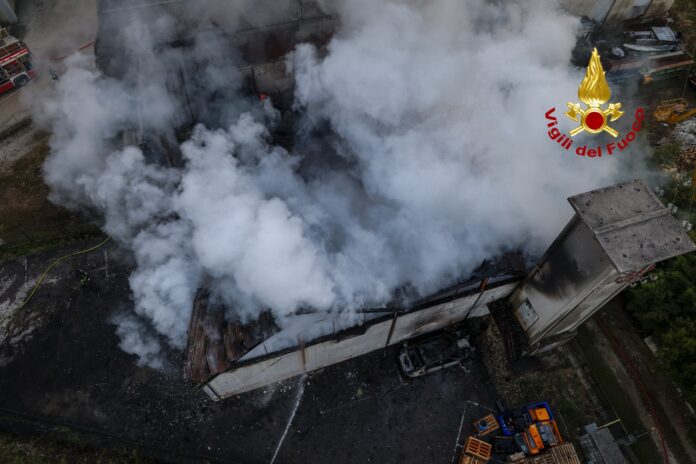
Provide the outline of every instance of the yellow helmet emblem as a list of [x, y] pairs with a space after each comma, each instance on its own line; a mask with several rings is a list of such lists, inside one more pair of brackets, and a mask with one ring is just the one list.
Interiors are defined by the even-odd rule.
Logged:
[[618, 136], [619, 132], [608, 126], [608, 122], [616, 121], [624, 114], [621, 110], [621, 103], [609, 104], [606, 109], [600, 108], [611, 98], [611, 92], [607, 82], [598, 51], [594, 47], [585, 75], [578, 90], [578, 96], [581, 101], [586, 104], [587, 108], [583, 109], [579, 103], [567, 103], [568, 111], [564, 114], [581, 125], [570, 131], [570, 135], [574, 136], [583, 131], [593, 134], [605, 131], [614, 137]]

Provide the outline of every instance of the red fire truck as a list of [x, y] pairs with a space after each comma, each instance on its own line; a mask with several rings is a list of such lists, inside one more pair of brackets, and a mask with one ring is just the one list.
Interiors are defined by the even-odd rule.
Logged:
[[4, 28], [0, 28], [0, 94], [8, 91], [16, 87], [20, 87], [26, 84], [34, 77], [36, 72], [33, 66], [31, 53], [25, 44], [13, 36]]

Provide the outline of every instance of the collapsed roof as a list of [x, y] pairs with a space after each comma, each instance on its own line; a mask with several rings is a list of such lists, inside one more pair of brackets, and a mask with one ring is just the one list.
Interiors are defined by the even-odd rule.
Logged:
[[195, 382], [202, 382], [215, 375], [230, 369], [238, 363], [249, 362], [269, 355], [310, 345], [328, 339], [341, 339], [355, 332], [363, 332], [372, 324], [403, 314], [425, 312], [430, 308], [473, 294], [482, 292], [484, 288], [491, 288], [519, 280], [525, 275], [526, 270], [522, 256], [517, 253], [508, 253], [494, 259], [484, 261], [468, 278], [454, 285], [406, 305], [391, 305], [342, 313], [320, 312], [301, 312], [287, 318], [280, 326], [269, 311], [262, 313], [258, 319], [246, 323], [239, 321], [225, 321], [225, 307], [210, 303], [208, 290], [200, 289], [195, 298], [189, 327], [184, 376]]
[[[99, 16], [99, 31], [95, 46], [95, 53], [98, 65], [107, 75], [120, 76], [130, 71], [127, 58], [134, 53], [145, 39], [153, 41], [149, 46], [153, 48], [184, 45], [194, 40], [198, 35], [207, 31], [215, 31], [224, 35], [230, 43], [230, 51], [237, 50], [239, 66], [246, 66], [279, 61], [300, 42], [324, 43], [334, 33], [335, 19], [327, 13], [328, 9], [318, 0], [258, 0], [253, 3], [253, 8], [241, 8], [237, 1], [232, 4], [223, 0], [168, 1], [138, 0], [119, 1], [106, 0], [100, 3]], [[150, 37], [134, 37], [138, 24], [145, 25]]]

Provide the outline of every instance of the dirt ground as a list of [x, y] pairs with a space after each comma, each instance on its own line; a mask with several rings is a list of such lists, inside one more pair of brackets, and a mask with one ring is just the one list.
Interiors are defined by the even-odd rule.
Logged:
[[579, 451], [578, 438], [587, 423], [606, 423], [611, 416], [605, 413], [585, 375], [573, 359], [573, 348], [571, 344], [566, 345], [543, 357], [529, 358], [517, 361], [511, 366], [506, 358], [500, 335], [494, 323], [488, 329], [477, 342], [481, 345], [482, 356], [498, 395], [509, 408], [541, 401], [547, 401], [559, 419], [559, 427], [563, 436], [575, 442]]
[[0, 153], [0, 228], [0, 258], [20, 255], [100, 234], [98, 228], [68, 211], [54, 205], [48, 201], [48, 187], [43, 183], [41, 167], [48, 152], [48, 135], [32, 126], [30, 120], [18, 125], [11, 131], [5, 133], [5, 137], [0, 139], [2, 146]]
[[[168, 462], [195, 463], [199, 462], [272, 463], [305, 463], [309, 462], [360, 463], [374, 462], [387, 463], [420, 462], [448, 464], [454, 460], [475, 419], [494, 409], [495, 397], [480, 360], [474, 360], [467, 371], [454, 367], [417, 379], [406, 379], [398, 372], [397, 357], [399, 346], [379, 351], [302, 376], [215, 403], [181, 376], [182, 352], [166, 349], [168, 365], [163, 371], [138, 366], [136, 357], [121, 350], [111, 317], [133, 305], [127, 281], [133, 266], [127, 255], [111, 242], [98, 251], [60, 264], [23, 311], [14, 310], [41, 271], [58, 256], [93, 245], [98, 239], [28, 256], [0, 262], [0, 282], [10, 282], [0, 289], [0, 308], [11, 314], [5, 341], [0, 341], [0, 430], [53, 437], [75, 445], [137, 450]], [[81, 287], [75, 269], [85, 270], [91, 277], [89, 284]]]
[[583, 427], [592, 422], [601, 425], [620, 420], [610, 427], [615, 438], [634, 442], [625, 449], [637, 463], [654, 464], [663, 462], [660, 435], [655, 431], [656, 423], [645, 400], [645, 395], [636, 384], [623, 360], [615, 352], [608, 337], [599, 327], [597, 320], [601, 319], [639, 368], [640, 377], [653, 403], [660, 429], [663, 433], [671, 464], [691, 464], [696, 462], [693, 435], [695, 420], [682, 401], [675, 387], [660, 368], [658, 361], [641, 338], [617, 299], [597, 316], [582, 327], [577, 338], [545, 355], [509, 364], [500, 341], [501, 337], [493, 323], [478, 341], [489, 376], [499, 398], [503, 399], [509, 407], [539, 401], [548, 401], [559, 418], [559, 426], [563, 435], [574, 442], [579, 450], [578, 437], [584, 433]]

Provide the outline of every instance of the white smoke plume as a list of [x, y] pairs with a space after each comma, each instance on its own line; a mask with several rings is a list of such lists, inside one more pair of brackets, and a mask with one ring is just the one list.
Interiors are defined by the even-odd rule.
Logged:
[[[559, 108], [575, 95], [582, 73], [568, 66], [578, 21], [561, 12], [551, 0], [508, 1], [462, 0], [346, 0], [337, 7], [340, 29], [325, 51], [303, 43], [286, 59], [296, 78], [296, 110], [303, 115], [291, 153], [272, 143], [270, 132], [280, 116], [268, 101], [261, 104], [240, 95], [239, 75], [224, 57], [230, 52], [212, 36], [197, 41], [193, 51], [153, 49], [151, 34], [142, 24], [130, 27], [153, 72], [147, 82], [107, 79], [78, 56], [70, 59], [67, 70], [37, 116], [54, 131], [44, 175], [56, 201], [77, 208], [90, 208], [103, 218], [104, 230], [133, 251], [137, 268], [130, 280], [136, 311], [175, 347], [184, 347], [194, 291], [204, 284], [230, 309], [227, 316], [248, 319], [269, 307], [282, 326], [285, 317], [302, 308], [335, 311], [350, 319], [354, 309], [384, 304], [405, 287], [411, 295], [425, 295], [467, 275], [481, 260], [504, 250], [523, 248], [533, 255], [543, 250], [571, 215], [565, 197], [617, 180], [621, 159], [585, 159], [565, 151], [547, 137], [544, 113], [552, 106]], [[189, 112], [200, 122], [180, 148], [183, 159], [178, 167], [163, 167], [136, 146], [119, 147], [122, 130], [140, 128], [173, 141], [174, 129]], [[182, 52], [197, 56], [196, 78], [188, 80], [201, 100], [183, 104], [167, 77]], [[157, 365], [152, 344], [126, 332], [134, 326], [126, 317], [118, 330], [125, 350], [141, 354], [143, 362]]]

